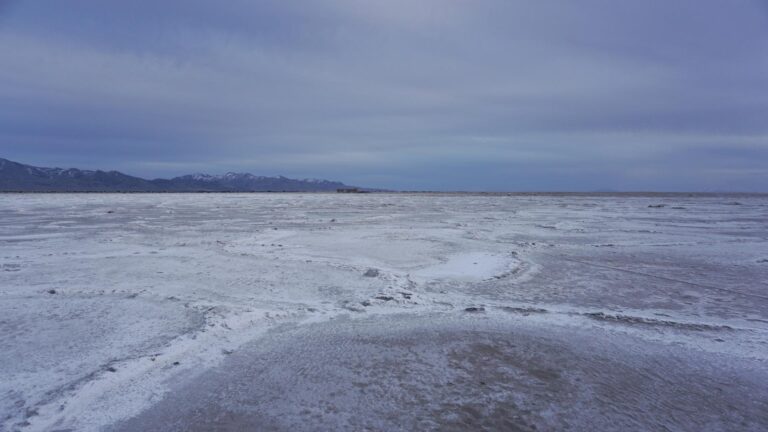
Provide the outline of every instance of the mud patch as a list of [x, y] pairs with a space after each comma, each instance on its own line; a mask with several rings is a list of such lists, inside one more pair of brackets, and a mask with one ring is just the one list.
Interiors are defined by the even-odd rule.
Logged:
[[593, 320], [631, 325], [636, 325], [657, 326], [673, 328], [682, 330], [699, 331], [730, 331], [734, 330], [732, 327], [723, 325], [714, 325], [698, 323], [686, 323], [668, 320], [662, 320], [647, 318], [617, 314], [608, 314], [601, 312], [593, 312], [591, 313], [584, 313], [583, 315]]
[[510, 313], [521, 314], [527, 316], [533, 314], [540, 314], [549, 313], [546, 309], [531, 307], [516, 307], [504, 306], [499, 308], [502, 310]]

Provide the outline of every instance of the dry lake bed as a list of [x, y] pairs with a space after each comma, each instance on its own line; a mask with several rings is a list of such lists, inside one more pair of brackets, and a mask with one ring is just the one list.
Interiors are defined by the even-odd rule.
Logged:
[[418, 430], [532, 430], [768, 431], [768, 195], [377, 194], [0, 194], [0, 431]]

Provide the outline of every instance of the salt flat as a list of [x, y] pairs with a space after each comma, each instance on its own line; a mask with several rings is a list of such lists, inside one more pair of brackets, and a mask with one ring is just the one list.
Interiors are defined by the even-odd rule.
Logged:
[[766, 430], [768, 426], [768, 195], [257, 194], [0, 194], [0, 430], [426, 430]]

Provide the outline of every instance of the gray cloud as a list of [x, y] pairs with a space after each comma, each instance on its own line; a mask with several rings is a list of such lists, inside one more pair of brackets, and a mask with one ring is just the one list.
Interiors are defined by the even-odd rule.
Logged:
[[0, 9], [0, 155], [27, 163], [112, 168], [149, 177], [198, 171], [244, 170], [258, 173], [332, 178], [372, 186], [411, 189], [516, 190], [658, 189], [663, 190], [764, 190], [768, 180], [768, 19], [761, 1], [714, 2], [657, 0], [631, 3], [603, 0], [545, 2], [440, 0], [369, 2], [338, 0], [318, 2], [236, 1], [217, 4], [202, 1], [106, 2], [93, 0], [49, 3], [16, 1]]

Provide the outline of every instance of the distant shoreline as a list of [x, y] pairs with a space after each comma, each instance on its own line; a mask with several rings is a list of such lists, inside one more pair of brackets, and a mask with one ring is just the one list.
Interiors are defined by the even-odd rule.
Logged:
[[453, 195], [502, 196], [601, 196], [608, 197], [612, 196], [633, 197], [679, 197], [683, 196], [690, 197], [744, 196], [768, 196], [768, 192], [628, 192], [527, 192], [523, 191], [511, 192], [458, 191], [366, 191], [362, 193], [341, 193], [334, 191], [0, 191], [0, 194], [7, 195], [36, 194], [55, 194], [59, 195], [76, 194], [312, 194], [335, 195], [358, 195], [381, 194], [416, 195]]

